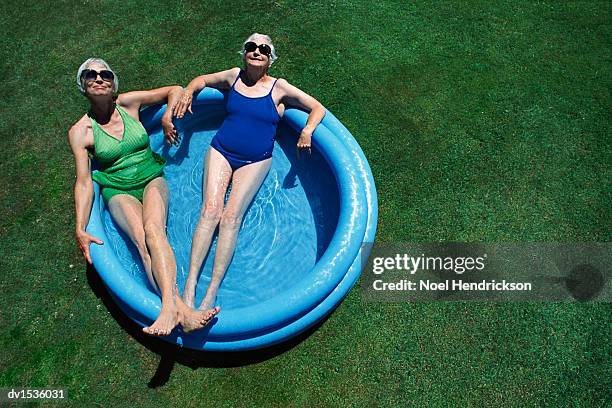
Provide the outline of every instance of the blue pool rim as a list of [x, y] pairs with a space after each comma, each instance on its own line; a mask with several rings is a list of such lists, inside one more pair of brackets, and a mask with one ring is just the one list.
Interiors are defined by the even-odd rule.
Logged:
[[[373, 242], [377, 224], [377, 197], [371, 170], [358, 144], [348, 130], [329, 111], [313, 135], [313, 145], [323, 155], [336, 179], [339, 195], [339, 211], [338, 224], [328, 247], [306, 278], [289, 289], [259, 304], [246, 308], [223, 310], [217, 319], [207, 329], [188, 334], [182, 333], [179, 328], [164, 340], [194, 349], [212, 351], [240, 351], [271, 346], [297, 335], [321, 320], [337, 306], [352, 288], [359, 276], [363, 267], [362, 261], [367, 258], [370, 245], [362, 245]], [[118, 305], [130, 318], [142, 326], [150, 324], [157, 316], [161, 308], [160, 298], [125, 270], [110, 245], [91, 245], [91, 253], [95, 268]], [[99, 187], [95, 185], [94, 201], [87, 230], [104, 241], [108, 240], [102, 222], [104, 204], [99, 195]], [[224, 104], [224, 94], [208, 87], [194, 98], [194, 106], [205, 107]], [[141, 113], [141, 120], [148, 129], [158, 127], [166, 105], [148, 108]], [[306, 124], [307, 114], [297, 109], [287, 109], [282, 120], [298, 131]]]

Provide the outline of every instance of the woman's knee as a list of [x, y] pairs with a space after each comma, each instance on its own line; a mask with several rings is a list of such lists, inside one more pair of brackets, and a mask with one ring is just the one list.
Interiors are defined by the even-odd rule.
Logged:
[[242, 216], [243, 215], [232, 209], [227, 209], [227, 208], [223, 211], [220, 222], [222, 227], [231, 228], [239, 228], [242, 222]]
[[217, 225], [220, 221], [222, 217], [222, 210], [220, 206], [215, 203], [206, 202], [201, 211], [200, 217], [203, 221]]
[[161, 238], [165, 238], [166, 235], [165, 226], [162, 225], [156, 222], [145, 222], [144, 231], [145, 241], [148, 246], [154, 243]]

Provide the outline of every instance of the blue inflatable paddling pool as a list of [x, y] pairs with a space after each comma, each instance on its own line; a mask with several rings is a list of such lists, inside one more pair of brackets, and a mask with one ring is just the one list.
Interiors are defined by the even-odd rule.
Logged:
[[[287, 109], [278, 129], [271, 170], [244, 218], [233, 259], [218, 292], [218, 303], [222, 313], [205, 329], [187, 334], [177, 328], [163, 340], [193, 349], [212, 351], [238, 351], [267, 347], [284, 341], [308, 329], [329, 314], [345, 297], [360, 275], [369, 247], [363, 243], [373, 243], [377, 221], [377, 198], [371, 171], [362, 151], [348, 130], [329, 112], [313, 134], [313, 155], [297, 159], [295, 143], [299, 132], [306, 122], [307, 114], [297, 109]], [[160, 122], [165, 106], [150, 107], [141, 112], [141, 120], [150, 134], [152, 148], [166, 158], [165, 176], [170, 190], [170, 200], [167, 233], [177, 259], [177, 281], [179, 290], [183, 289], [187, 273], [192, 236], [202, 202], [202, 178], [203, 156], [225, 115], [224, 93], [208, 88], [198, 94], [193, 103], [193, 113], [176, 123], [183, 140], [178, 148], [164, 145]], [[116, 303], [133, 320], [142, 326], [148, 325], [160, 314], [161, 299], [150, 289], [139, 257], [128, 238], [116, 228], [95, 186], [94, 202], [87, 231], [104, 241], [105, 245], [91, 245], [91, 253], [94, 265]], [[196, 291], [196, 305], [200, 302], [210, 279], [215, 248], [214, 242], [204, 263]]]

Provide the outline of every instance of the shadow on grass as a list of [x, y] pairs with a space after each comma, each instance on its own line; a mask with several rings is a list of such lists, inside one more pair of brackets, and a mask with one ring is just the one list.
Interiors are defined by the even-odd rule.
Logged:
[[177, 346], [143, 333], [141, 327], [134, 322], [116, 305], [94, 267], [88, 263], [86, 273], [88, 283], [94, 293], [104, 304], [111, 315], [130, 336], [149, 350], [159, 355], [161, 359], [155, 373], [148, 383], [148, 388], [155, 388], [165, 385], [169, 379], [175, 364], [178, 363], [196, 369], [204, 367], [209, 368], [223, 368], [244, 366], [265, 361], [292, 349], [314, 333], [327, 319], [329, 315], [309, 329], [295, 337], [280, 344], [266, 348], [249, 351], [235, 352], [214, 352], [198, 351]]

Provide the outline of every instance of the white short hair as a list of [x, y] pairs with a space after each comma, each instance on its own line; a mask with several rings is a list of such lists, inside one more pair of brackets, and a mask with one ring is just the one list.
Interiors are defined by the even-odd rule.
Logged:
[[271, 65], [276, 61], [278, 57], [275, 51], [275, 48], [270, 37], [268, 35], [257, 33], [252, 33], [243, 43], [242, 49], [238, 53], [244, 58], [245, 53], [244, 46], [246, 43], [252, 41], [257, 38], [263, 38], [269, 45], [271, 49], [271, 54], [269, 58], [270, 60], [270, 65]]
[[117, 92], [119, 83], [118, 78], [107, 62], [100, 58], [94, 58], [90, 58], [85, 61], [81, 65], [78, 70], [76, 78], [77, 85], [81, 93], [85, 94], [85, 87], [84, 82], [82, 77], [83, 71], [93, 64], [96, 63], [103, 65], [106, 69], [112, 72], [114, 76], [113, 83], [113, 92]]

